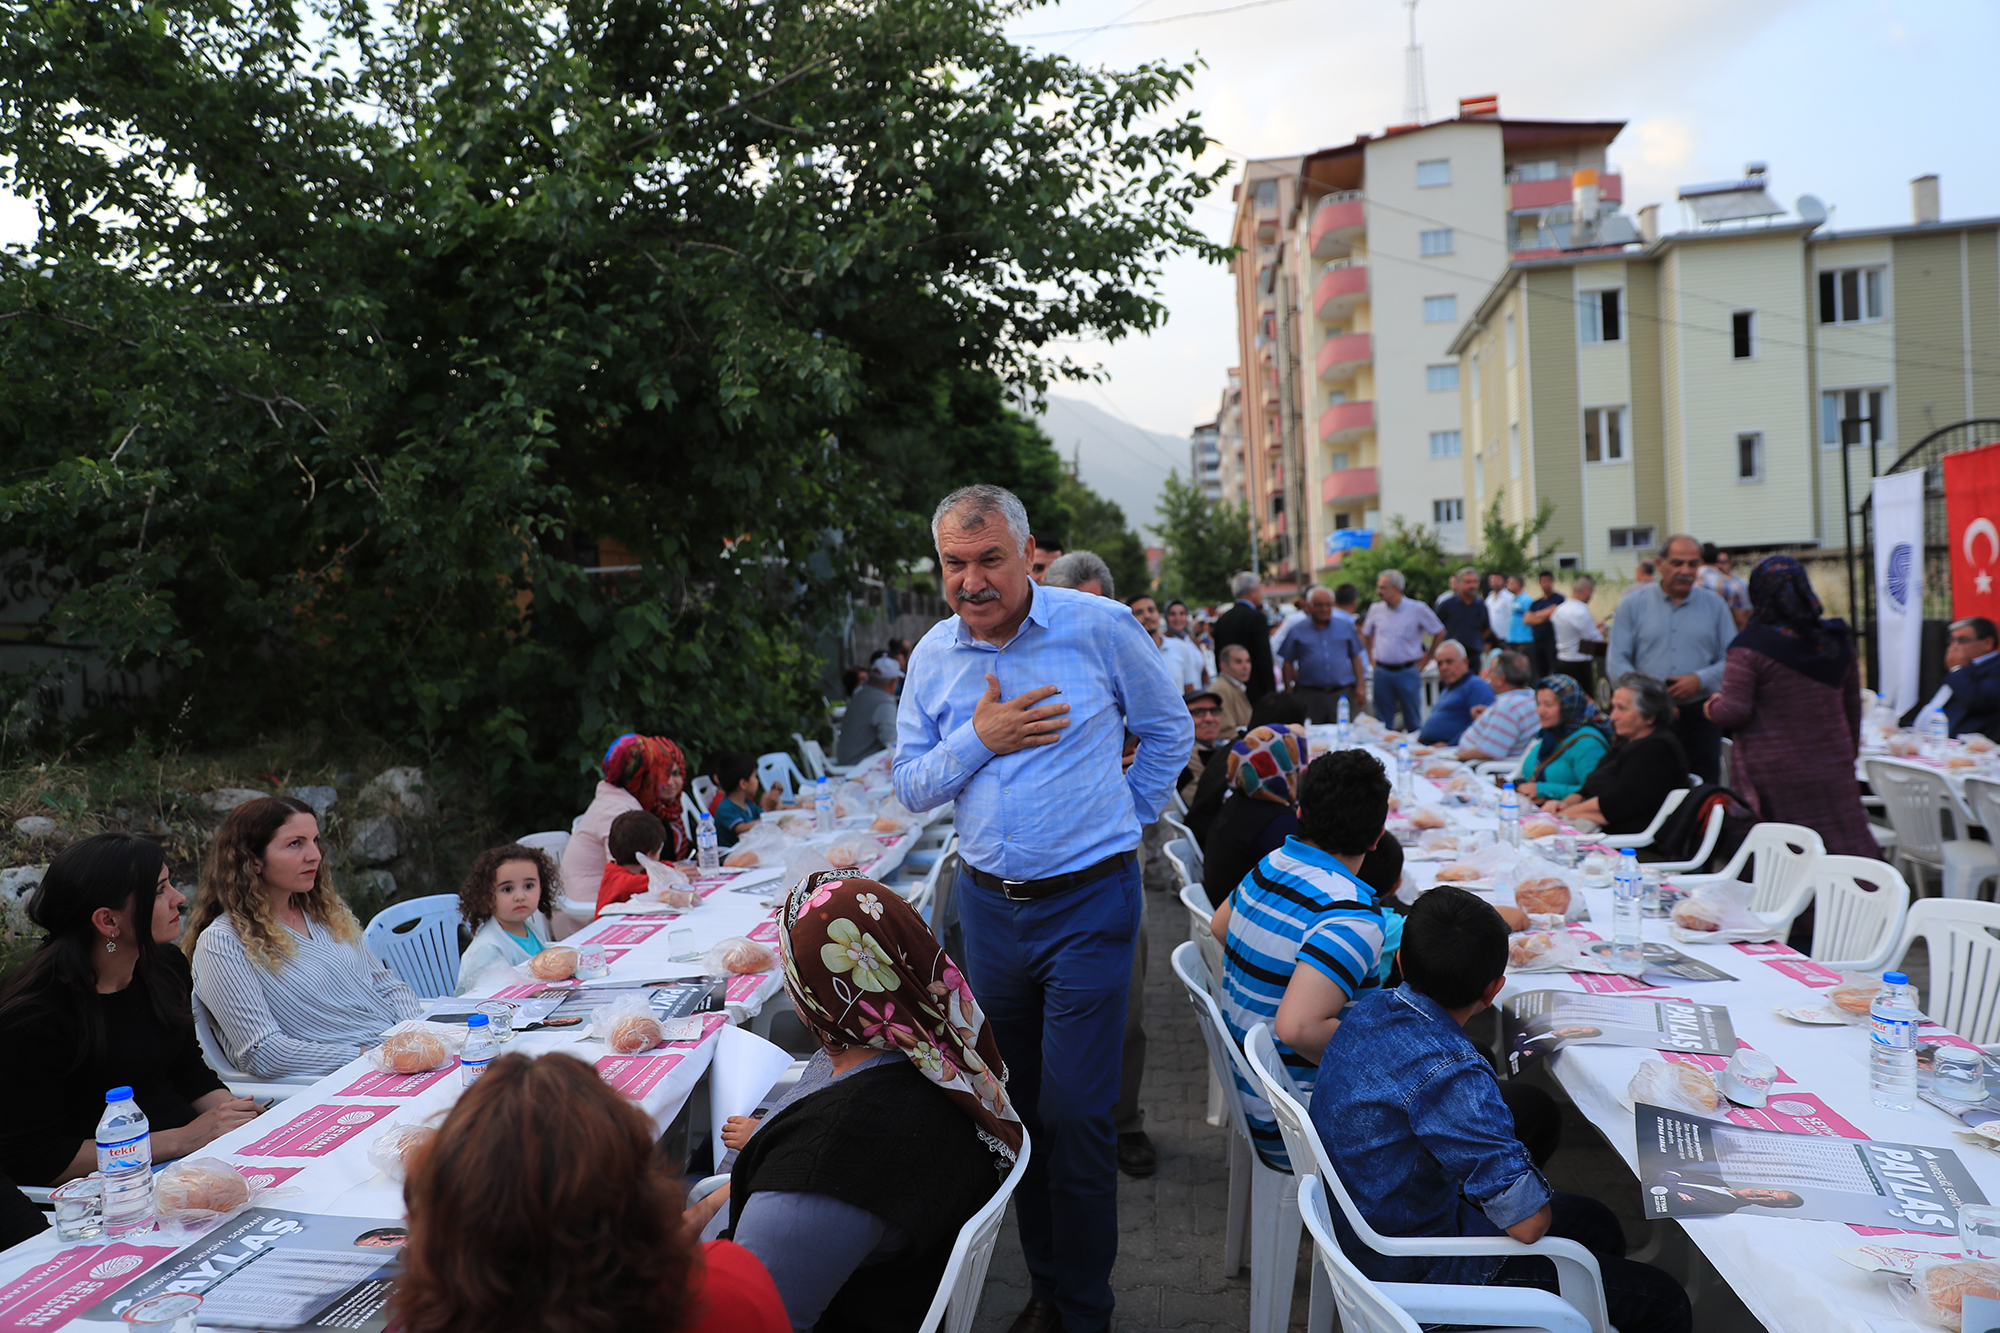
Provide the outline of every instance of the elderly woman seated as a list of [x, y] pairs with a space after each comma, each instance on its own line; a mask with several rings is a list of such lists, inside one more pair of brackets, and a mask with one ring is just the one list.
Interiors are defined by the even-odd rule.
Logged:
[[1670, 729], [1676, 707], [1663, 682], [1639, 673], [1627, 673], [1615, 683], [1610, 714], [1615, 743], [1574, 794], [1544, 803], [1542, 807], [1585, 829], [1596, 828], [1613, 835], [1640, 833], [1650, 824], [1671, 791], [1689, 786], [1689, 763], [1681, 743]]
[[690, 1207], [696, 1220], [728, 1205], [730, 1235], [770, 1269], [794, 1329], [918, 1329], [962, 1225], [991, 1197], [1022, 1146], [1024, 1133], [1004, 1087], [1005, 1072], [993, 1033], [960, 973], [913, 909], [892, 891], [850, 870], [811, 874], [791, 892], [783, 912], [786, 987], [798, 1016], [823, 1046], [797, 1085], [742, 1145], [727, 1184]]

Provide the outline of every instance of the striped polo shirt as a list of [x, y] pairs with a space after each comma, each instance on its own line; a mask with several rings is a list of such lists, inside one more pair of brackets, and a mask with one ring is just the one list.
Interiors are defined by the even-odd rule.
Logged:
[[[1375, 892], [1329, 853], [1292, 836], [1281, 848], [1265, 857], [1233, 892], [1225, 949], [1226, 966], [1220, 1007], [1232, 1037], [1238, 1044], [1259, 1021], [1274, 1030], [1273, 1040], [1303, 1104], [1309, 1098], [1318, 1067], [1275, 1037], [1275, 1015], [1298, 965], [1310, 965], [1334, 982], [1350, 1000], [1383, 984], [1402, 931], [1402, 916], [1377, 904]], [[1288, 1159], [1266, 1100], [1239, 1076], [1237, 1083], [1255, 1144], [1272, 1165], [1285, 1166]]]

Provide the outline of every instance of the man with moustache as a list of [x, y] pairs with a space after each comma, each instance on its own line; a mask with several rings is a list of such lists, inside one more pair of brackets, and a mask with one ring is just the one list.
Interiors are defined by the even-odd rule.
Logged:
[[[1032, 1139], [1033, 1155], [1014, 1200], [1032, 1295], [1011, 1333], [1089, 1333], [1109, 1326], [1114, 1305], [1109, 1278], [1117, 1248], [1117, 1138], [1114, 1120], [1128, 989], [1142, 905], [1137, 850], [1143, 825], [1157, 820], [1193, 744], [1194, 724], [1151, 639], [1125, 607], [1111, 600], [1032, 581], [1033, 546], [1023, 505], [1003, 488], [979, 484], [956, 491], [940, 502], [932, 520], [946, 598], [957, 614], [927, 632], [910, 659], [893, 774], [899, 799], [919, 812], [955, 800], [961, 866], [954, 888], [967, 943], [964, 964], [1009, 1068], [1009, 1090]], [[1127, 731], [1139, 739], [1129, 770], [1121, 762]]]

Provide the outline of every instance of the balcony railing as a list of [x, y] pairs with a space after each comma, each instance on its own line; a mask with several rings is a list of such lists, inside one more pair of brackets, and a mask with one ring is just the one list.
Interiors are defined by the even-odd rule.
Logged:
[[[1510, 209], [1515, 211], [1546, 208], [1571, 202], [1573, 198], [1573, 187], [1570, 177], [1566, 175], [1552, 180], [1522, 181], [1510, 183]], [[1612, 203], [1622, 202], [1622, 176], [1600, 172], [1598, 180], [1599, 196], [1602, 201]]]
[[1368, 332], [1328, 337], [1321, 345], [1316, 358], [1318, 379], [1325, 382], [1339, 382], [1352, 378], [1358, 369], [1372, 360], [1372, 337]]
[[1338, 191], [1323, 197], [1315, 208], [1310, 231], [1311, 252], [1314, 257], [1324, 259], [1349, 253], [1355, 240], [1365, 232], [1365, 201], [1360, 191]]
[[1359, 400], [1330, 405], [1319, 418], [1319, 437], [1323, 444], [1337, 444], [1351, 441], [1374, 430], [1375, 425], [1372, 400]]
[[1321, 500], [1327, 504], [1371, 496], [1378, 493], [1377, 469], [1370, 467], [1340, 469], [1329, 473], [1322, 479]]
[[1368, 295], [1368, 278], [1367, 269], [1348, 260], [1337, 260], [1325, 266], [1315, 287], [1313, 305], [1317, 319], [1334, 323], [1343, 319]]

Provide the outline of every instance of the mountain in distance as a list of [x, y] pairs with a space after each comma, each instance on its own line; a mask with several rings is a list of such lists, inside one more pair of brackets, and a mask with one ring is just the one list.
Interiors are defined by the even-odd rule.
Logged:
[[1050, 395], [1038, 422], [1065, 461], [1076, 460], [1081, 481], [1122, 508], [1129, 527], [1150, 545], [1158, 540], [1149, 530], [1158, 521], [1157, 500], [1168, 472], [1177, 468], [1184, 479], [1190, 475], [1190, 446], [1189, 439], [1139, 427], [1087, 401]]

